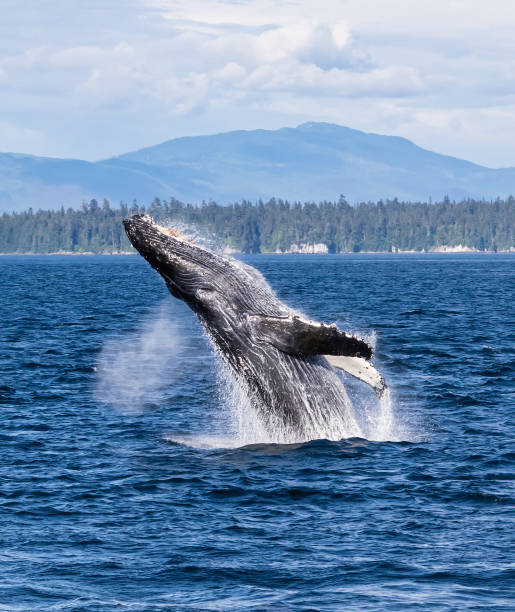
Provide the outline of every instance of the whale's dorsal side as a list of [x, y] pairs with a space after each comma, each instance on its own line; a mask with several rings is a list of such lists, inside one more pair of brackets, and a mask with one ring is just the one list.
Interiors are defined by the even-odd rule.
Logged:
[[324, 324], [306, 320], [296, 315], [284, 316], [251, 315], [247, 316], [254, 336], [257, 341], [266, 342], [285, 353], [305, 356], [312, 355], [331, 355], [361, 357], [368, 360], [372, 357], [373, 349], [368, 343], [361, 339], [341, 331], [334, 324], [329, 326]]

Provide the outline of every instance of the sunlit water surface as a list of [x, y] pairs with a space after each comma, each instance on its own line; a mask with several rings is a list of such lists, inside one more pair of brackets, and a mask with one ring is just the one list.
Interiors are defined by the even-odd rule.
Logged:
[[346, 381], [363, 437], [331, 441], [322, 439], [288, 444], [271, 440], [212, 352], [193, 313], [169, 295], [161, 279], [138, 257], [0, 257], [0, 406], [2, 411], [0, 504], [1, 520], [0, 610], [8, 610], [412, 610], [504, 610], [513, 605], [513, 503], [515, 331], [514, 312], [515, 256], [474, 255], [358, 256], [249, 256], [244, 260], [261, 270], [281, 299], [310, 316], [368, 336], [376, 343], [376, 364], [391, 386], [391, 400], [379, 404], [365, 386]]

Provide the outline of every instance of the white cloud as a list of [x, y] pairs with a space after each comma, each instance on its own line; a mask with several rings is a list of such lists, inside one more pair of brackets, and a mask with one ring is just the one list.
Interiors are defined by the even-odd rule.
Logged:
[[[28, 0], [30, 11], [12, 4], [0, 30], [0, 111], [8, 125], [22, 133], [24, 129], [38, 134], [37, 152], [98, 158], [176, 136], [240, 128], [273, 127], [310, 120], [332, 121], [361, 129], [404, 135], [432, 148], [468, 157], [475, 151], [477, 161], [493, 164], [515, 164], [507, 139], [515, 137], [515, 40], [511, 34], [515, 19], [510, 1], [491, 0], [487, 8], [481, 1], [418, 0], [416, 10], [409, 0], [335, 0], [274, 2], [267, 0], [232, 2], [205, 0], [131, 0], [121, 4], [70, 0], [47, 6], [45, 15], [39, 2]], [[18, 151], [32, 140], [20, 137]], [[15, 25], [23, 35], [15, 37]], [[498, 137], [499, 147], [490, 145]]]
[[285, 92], [302, 95], [373, 96], [396, 96], [415, 95], [423, 89], [420, 77], [413, 68], [403, 66], [375, 67], [368, 62], [364, 53], [355, 47], [348, 31], [343, 23], [334, 24], [298, 22], [284, 27], [270, 27], [259, 33], [244, 32], [209, 34], [197, 32], [184, 32], [160, 41], [121, 42], [109, 48], [82, 46], [59, 49], [48, 47], [30, 49], [23, 54], [2, 60], [3, 70], [9, 72], [11, 91], [54, 92], [56, 97], [66, 95], [71, 108], [96, 108], [116, 104], [122, 108], [132, 106], [132, 100], [143, 97], [155, 103], [160, 103], [167, 112], [182, 114], [223, 99], [239, 100], [263, 98]]
[[0, 121], [0, 151], [5, 152], [16, 152], [23, 151], [28, 152], [39, 149], [44, 145], [44, 138], [42, 134], [36, 130], [25, 127], [20, 127], [7, 122]]

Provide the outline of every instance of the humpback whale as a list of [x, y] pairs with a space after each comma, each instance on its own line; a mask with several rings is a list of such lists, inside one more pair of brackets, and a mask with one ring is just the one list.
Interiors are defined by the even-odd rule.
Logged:
[[262, 276], [256, 269], [237, 260], [218, 255], [185, 239], [176, 231], [159, 226], [147, 215], [136, 215], [123, 221], [126, 233], [133, 246], [163, 278], [171, 294], [186, 303], [197, 315], [212, 343], [230, 369], [249, 400], [265, 430], [271, 433], [280, 428], [284, 439], [299, 441], [315, 438], [337, 439], [359, 436], [361, 432], [343, 382], [334, 369], [339, 368], [370, 384], [380, 396], [386, 387], [384, 380], [371, 364], [373, 349], [365, 340], [339, 330], [336, 326], [309, 321], [280, 301]]

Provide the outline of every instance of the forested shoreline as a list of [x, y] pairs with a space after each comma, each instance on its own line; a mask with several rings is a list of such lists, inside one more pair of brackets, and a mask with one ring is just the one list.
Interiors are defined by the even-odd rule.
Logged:
[[114, 209], [105, 199], [103, 203], [92, 200], [77, 209], [42, 210], [0, 215], [0, 253], [116, 253], [133, 251], [123, 231], [122, 219], [133, 214], [146, 212], [159, 222], [170, 225], [194, 226], [198, 232], [213, 238], [223, 247], [232, 252], [257, 253], [280, 252], [315, 252], [324, 253], [426, 251], [445, 250], [451, 248], [494, 252], [515, 250], [515, 197], [493, 201], [471, 200], [452, 202], [447, 199], [435, 203], [387, 201], [368, 202], [350, 206], [342, 196], [337, 202], [291, 203], [278, 199], [254, 203], [244, 201], [225, 206], [211, 202], [196, 206], [182, 203], [173, 198], [168, 201], [156, 199], [149, 206], [121, 204]]

